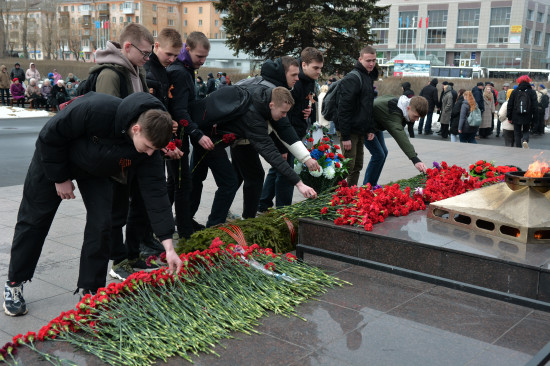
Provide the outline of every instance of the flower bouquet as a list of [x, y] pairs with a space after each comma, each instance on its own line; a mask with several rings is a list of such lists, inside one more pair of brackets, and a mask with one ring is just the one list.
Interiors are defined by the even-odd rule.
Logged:
[[294, 169], [301, 179], [303, 183], [313, 188], [318, 192], [321, 192], [336, 185], [338, 181], [344, 179], [348, 174], [348, 169], [351, 159], [347, 159], [339, 152], [340, 148], [339, 145], [335, 145], [331, 139], [327, 135], [328, 129], [316, 123], [310, 129], [306, 137], [306, 146], [312, 158], [316, 160], [320, 167], [320, 171], [309, 171], [304, 164], [295, 159], [294, 165]]

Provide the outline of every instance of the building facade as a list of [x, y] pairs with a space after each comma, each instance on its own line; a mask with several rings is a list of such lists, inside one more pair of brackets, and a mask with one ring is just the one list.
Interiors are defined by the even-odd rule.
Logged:
[[378, 40], [376, 47], [380, 58], [388, 61], [400, 54], [414, 55], [417, 59], [428, 59], [441, 65], [462, 66], [479, 66], [491, 68], [526, 68], [539, 69], [548, 68], [550, 61], [549, 47], [550, 41], [550, 0], [485, 0], [481, 1], [463, 0], [380, 0], [378, 6], [390, 5], [389, 13], [384, 21], [373, 24], [372, 29]]

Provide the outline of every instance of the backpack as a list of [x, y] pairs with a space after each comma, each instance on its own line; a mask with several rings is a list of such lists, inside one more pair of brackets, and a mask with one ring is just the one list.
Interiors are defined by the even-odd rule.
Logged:
[[480, 109], [476, 105], [476, 108], [471, 112], [467, 118], [467, 122], [470, 127], [478, 127], [480, 126], [482, 121], [482, 117]]
[[548, 95], [546, 94], [544, 94], [541, 98], [541, 100], [540, 105], [542, 109], [546, 109], [549, 105], [550, 99]]
[[251, 103], [251, 97], [247, 90], [241, 87], [235, 86], [227, 86], [209, 94], [204, 99], [196, 100], [189, 105], [189, 113], [192, 121], [196, 122], [200, 129], [205, 131], [214, 125], [234, 120], [243, 115], [248, 111]]
[[[337, 117], [339, 101], [339, 90], [340, 84], [342, 80], [339, 80], [333, 83], [332, 83], [324, 98], [322, 102], [321, 113], [326, 120], [331, 121], [336, 121]], [[353, 70], [348, 74], [353, 74], [357, 76], [360, 82], [360, 89], [362, 89], [362, 80], [361, 76], [357, 70]]]
[[233, 85], [243, 86], [258, 85], [262, 85], [266, 86], [270, 88], [274, 88], [277, 86], [276, 85], [266, 80], [261, 76], [255, 76], [257, 77], [252, 77], [243, 79], [238, 81], [234, 84]]
[[87, 79], [81, 81], [77, 89], [77, 96], [81, 96], [91, 91], [96, 91], [96, 87], [97, 79], [99, 75], [103, 70], [107, 68], [112, 70], [116, 72], [119, 78], [120, 84], [120, 89], [121, 99], [129, 95], [127, 87], [125, 80], [125, 77], [120, 71], [113, 67], [105, 65], [103, 67], [95, 69], [94, 71], [89, 74]]
[[515, 91], [517, 95], [514, 102], [514, 111], [518, 114], [527, 114], [530, 110], [531, 105], [530, 104], [531, 102], [528, 90], [522, 90], [518, 89]]

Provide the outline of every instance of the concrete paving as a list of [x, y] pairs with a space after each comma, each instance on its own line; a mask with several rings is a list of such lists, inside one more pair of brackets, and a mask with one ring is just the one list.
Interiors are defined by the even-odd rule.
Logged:
[[[63, 202], [61, 205], [45, 245], [33, 280], [25, 285], [25, 296], [29, 309], [28, 315], [15, 318], [0, 315], [0, 346], [10, 340], [14, 335], [31, 330], [36, 331], [63, 311], [73, 308], [79, 297], [72, 294], [76, 287], [76, 283], [83, 232], [86, 216], [82, 200], [77, 190], [77, 199]], [[545, 161], [550, 161], [550, 133], [540, 137], [533, 137], [539, 147], [544, 149], [521, 149], [487, 144], [481, 139], [478, 144], [463, 144], [444, 141], [438, 135], [426, 136], [412, 140], [421, 160], [431, 167], [433, 161], [455, 164], [465, 167], [480, 159], [492, 161], [499, 165], [510, 164], [526, 168], [540, 153]], [[15, 185], [11, 185], [0, 188], [0, 278], [5, 280], [7, 276], [11, 243], [19, 204], [22, 194], [22, 181]], [[386, 142], [390, 152], [379, 183], [383, 183], [413, 176], [418, 173], [412, 164], [400, 150], [393, 139], [387, 135]], [[213, 179], [209, 176], [204, 187], [203, 200], [195, 219], [203, 224], [206, 220], [215, 190]], [[240, 213], [242, 209], [242, 194], [240, 190], [230, 210], [235, 213]], [[364, 168], [370, 156], [366, 150]], [[302, 200], [296, 190], [294, 200]], [[23, 171], [29, 165], [21, 162]], [[13, 151], [13, 156], [17, 156], [17, 151]], [[359, 180], [362, 182], [364, 172]], [[9, 158], [3, 155], [2, 160]], [[489, 140], [497, 139], [490, 136]], [[266, 172], [268, 167], [264, 162]], [[367, 286], [366, 282], [360, 285]]]

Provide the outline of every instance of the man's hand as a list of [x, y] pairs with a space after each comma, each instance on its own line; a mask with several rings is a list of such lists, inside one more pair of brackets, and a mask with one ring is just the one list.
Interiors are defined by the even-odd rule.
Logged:
[[75, 197], [74, 193], [75, 187], [71, 180], [67, 180], [67, 181], [60, 183], [55, 183], [56, 191], [58, 196], [62, 199], [75, 199]]
[[420, 172], [425, 173], [426, 173], [427, 169], [426, 165], [422, 162], [419, 162], [415, 164], [415, 168], [417, 168]]
[[347, 140], [345, 141], [341, 141], [342, 145], [342, 146], [344, 149], [345, 150], [350, 150], [352, 149], [352, 145], [351, 140]]
[[211, 139], [207, 136], [203, 136], [199, 141], [199, 145], [206, 150], [213, 150], [215, 146]]
[[177, 122], [173, 120], [172, 122], [173, 124], [173, 133], [177, 133], [178, 127], [178, 122]]
[[176, 160], [181, 159], [181, 158], [184, 154], [180, 149], [176, 147], [174, 151], [163, 148], [162, 150], [167, 158], [168, 157], [169, 159]]
[[374, 139], [375, 135], [374, 133], [368, 133], [367, 135], [367, 139], [368, 141], [372, 141]]
[[304, 115], [304, 119], [310, 118], [308, 117], [310, 116], [312, 111], [311, 107], [309, 107], [307, 108], [302, 111]]
[[296, 185], [296, 186], [301, 194], [306, 198], [317, 198], [317, 194], [314, 189], [306, 185], [301, 181], [299, 181]]
[[307, 167], [309, 171], [319, 171], [320, 169], [320, 167], [316, 159], [311, 158], [311, 159], [306, 160], [305, 164]]
[[162, 241], [162, 243], [165, 249], [166, 255], [166, 260], [169, 266], [169, 272], [174, 275], [177, 275], [180, 271], [182, 266], [182, 262], [180, 258], [175, 251], [173, 245], [172, 239], [166, 239]]

